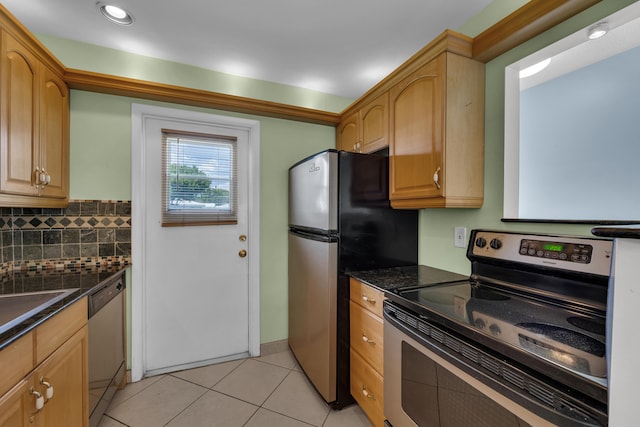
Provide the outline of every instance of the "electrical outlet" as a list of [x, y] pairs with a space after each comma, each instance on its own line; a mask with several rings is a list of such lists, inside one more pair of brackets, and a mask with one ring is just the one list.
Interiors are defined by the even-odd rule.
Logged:
[[454, 246], [456, 247], [465, 248], [466, 246], [467, 241], [466, 243], [467, 238], [466, 234], [467, 230], [466, 227], [455, 227], [454, 230]]

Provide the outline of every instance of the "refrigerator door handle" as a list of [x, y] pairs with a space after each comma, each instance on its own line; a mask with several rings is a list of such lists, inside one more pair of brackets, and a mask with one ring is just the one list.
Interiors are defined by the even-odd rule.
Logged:
[[316, 233], [304, 230], [298, 229], [293, 229], [293, 228], [289, 230], [290, 234], [306, 239], [330, 243], [339, 241], [337, 234], [332, 233], [328, 232], [322, 233]]

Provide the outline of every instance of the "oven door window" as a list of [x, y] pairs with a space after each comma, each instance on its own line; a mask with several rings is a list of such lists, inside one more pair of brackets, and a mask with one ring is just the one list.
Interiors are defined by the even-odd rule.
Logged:
[[408, 415], [420, 426], [438, 426], [440, 418], [438, 404], [438, 392], [437, 388], [438, 382], [437, 369], [437, 365], [431, 360], [403, 340], [402, 344], [401, 373], [402, 371], [401, 393], [402, 397], [401, 401], [404, 412]]
[[510, 412], [475, 389], [404, 341], [401, 347], [402, 355], [401, 370], [402, 368], [401, 397], [402, 407], [405, 413], [420, 427], [440, 426], [445, 427], [463, 426], [486, 427], [523, 427], [529, 425]]

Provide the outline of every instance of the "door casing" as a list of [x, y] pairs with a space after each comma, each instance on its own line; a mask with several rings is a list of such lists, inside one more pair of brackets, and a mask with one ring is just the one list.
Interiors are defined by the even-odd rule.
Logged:
[[[248, 161], [248, 234], [255, 237], [248, 240], [248, 252], [252, 255], [248, 258], [249, 290], [249, 354], [253, 357], [260, 354], [260, 303], [259, 280], [260, 252], [260, 180], [260, 121], [211, 114], [186, 110], [168, 108], [134, 103], [132, 109], [132, 224], [141, 224], [144, 220], [146, 208], [143, 203], [136, 203], [137, 200], [145, 200], [146, 189], [142, 175], [145, 168], [145, 146], [142, 142], [144, 135], [144, 123], [147, 118], [173, 120], [182, 120], [194, 123], [212, 124], [243, 129], [249, 133]], [[128, 286], [131, 291], [131, 327], [130, 331], [131, 347], [131, 378], [134, 383], [143, 377], [145, 371], [143, 354], [144, 348], [143, 332], [144, 328], [144, 295], [145, 269], [142, 263], [144, 251], [144, 228], [133, 225], [132, 230], [132, 267], [131, 271], [132, 285]]]

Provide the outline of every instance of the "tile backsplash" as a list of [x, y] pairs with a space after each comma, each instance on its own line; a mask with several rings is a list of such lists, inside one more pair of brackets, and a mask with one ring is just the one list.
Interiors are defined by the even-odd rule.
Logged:
[[68, 208], [0, 208], [0, 237], [1, 265], [2, 271], [21, 270], [35, 270], [70, 266], [77, 267], [92, 264], [98, 266], [129, 263], [131, 255], [131, 201], [74, 200], [69, 202]]

